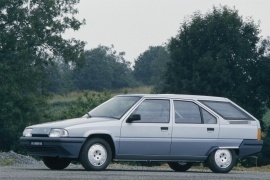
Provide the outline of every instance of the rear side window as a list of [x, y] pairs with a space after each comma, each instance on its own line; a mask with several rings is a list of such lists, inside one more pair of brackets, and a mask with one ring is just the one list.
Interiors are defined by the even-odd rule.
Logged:
[[209, 101], [202, 100], [199, 102], [201, 102], [210, 108], [225, 119], [230, 120], [253, 120], [253, 118], [251, 117], [246, 113], [231, 103], [229, 102], [210, 101]]
[[200, 111], [199, 107], [195, 103], [186, 101], [174, 101], [175, 115], [175, 122], [178, 123], [187, 123], [196, 124], [200, 124], [202, 123], [201, 114], [200, 116]]
[[208, 112], [200, 107], [196, 104], [192, 102], [186, 101], [175, 100], [174, 102], [175, 118], [175, 122], [178, 123], [185, 123], [196, 124], [200, 124], [204, 123], [205, 124], [215, 124], [217, 123], [217, 119], [212, 115]]

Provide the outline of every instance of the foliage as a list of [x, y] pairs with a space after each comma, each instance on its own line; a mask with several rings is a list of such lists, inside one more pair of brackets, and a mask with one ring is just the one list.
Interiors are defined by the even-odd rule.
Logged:
[[134, 72], [133, 73], [136, 80], [146, 85], [156, 85], [160, 83], [161, 78], [160, 78], [164, 71], [166, 66], [166, 64], [169, 60], [170, 59], [169, 54], [165, 48], [166, 47], [160, 46], [150, 46], [148, 50], [147, 50], [141, 54], [140, 55], [135, 62], [134, 68]]
[[111, 94], [108, 92], [98, 93], [87, 91], [86, 90], [83, 94], [83, 96], [78, 97], [78, 99], [72, 103], [69, 107], [66, 112], [63, 113], [62, 119], [66, 119], [80, 117], [82, 116], [100, 104], [111, 98]]
[[46, 81], [48, 85], [47, 92], [52, 93], [62, 94], [66, 94], [74, 90], [75, 89], [73, 79], [73, 72], [72, 65], [69, 64], [64, 62], [63, 59], [59, 58], [56, 58], [52, 63], [47, 66], [45, 70], [48, 75], [47, 77], [47, 81]]
[[73, 72], [74, 84], [78, 90], [86, 90], [88, 89], [100, 91], [108, 89], [113, 89], [125, 87], [129, 87], [133, 81], [131, 74], [130, 63], [125, 60], [123, 56], [124, 56], [124, 52], [117, 53], [112, 47], [101, 46], [85, 52], [86, 61], [84, 66], [82, 68], [77, 66], [75, 68]]
[[266, 105], [270, 106], [270, 95], [269, 91], [270, 85], [270, 73], [269, 40], [264, 40], [259, 37], [259, 27], [255, 24], [251, 18], [244, 21], [242, 17], [238, 15], [238, 11], [225, 7], [214, 7], [213, 11], [203, 15], [197, 12], [182, 24], [178, 35], [170, 40], [168, 47], [172, 59], [168, 64], [164, 78], [164, 83], [161, 92], [170, 93], [182, 93], [221, 96], [227, 97], [236, 102], [250, 112], [260, 120], [265, 111]]
[[153, 87], [151, 86], [139, 86], [135, 87], [124, 88], [113, 90], [112, 93], [113, 95], [126, 94], [150, 94], [152, 91]]
[[268, 108], [268, 110], [264, 115], [262, 119], [263, 123], [263, 128], [264, 130], [262, 135], [263, 143], [263, 147], [261, 152], [258, 157], [259, 166], [260, 165], [268, 165], [270, 162], [270, 111]]
[[[47, 108], [47, 112], [50, 116], [46, 119], [52, 121], [61, 119], [77, 117], [80, 117], [87, 112], [91, 110], [94, 106], [94, 105], [98, 105], [102, 102], [115, 95], [123, 94], [127, 93], [132, 94], [141, 94], [150, 93], [152, 88], [151, 86], [139, 86], [141, 87], [128, 88], [124, 88], [118, 89], [108, 92], [109, 91], [102, 92], [88, 91], [90, 90], [79, 92], [74, 92], [68, 93], [64, 95], [53, 95], [49, 103], [49, 107]], [[95, 99], [100, 99], [95, 103], [91, 103]], [[88, 107], [88, 104], [95, 104], [92, 106]]]
[[61, 34], [67, 29], [78, 30], [83, 23], [75, 19], [74, 15], [78, 12], [74, 7], [80, 0], [30, 0], [1, 0], [0, 7], [1, 12], [0, 15], [0, 136], [2, 137], [0, 141], [0, 149], [6, 151], [17, 145], [18, 139], [26, 125], [37, 123], [41, 121], [44, 117], [46, 107], [47, 85], [48, 87], [46, 67], [57, 57], [61, 57], [66, 62], [73, 62], [80, 65], [83, 61], [84, 43], [73, 39], [67, 40], [62, 38]]
[[7, 158], [5, 159], [1, 159], [0, 163], [0, 167], [3, 166], [11, 166], [15, 164], [15, 161], [12, 159]]
[[262, 119], [264, 127], [263, 126], [264, 131], [265, 132], [263, 132], [265, 136], [268, 134], [270, 127], [270, 110], [268, 109], [266, 113], [264, 115]]

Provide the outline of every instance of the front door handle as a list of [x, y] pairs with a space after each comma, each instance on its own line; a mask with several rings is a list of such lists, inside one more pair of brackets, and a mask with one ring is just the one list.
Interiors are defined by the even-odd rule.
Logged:
[[207, 128], [208, 133], [209, 132], [213, 132], [214, 130], [214, 128]]
[[168, 127], [161, 127], [161, 131], [168, 131]]

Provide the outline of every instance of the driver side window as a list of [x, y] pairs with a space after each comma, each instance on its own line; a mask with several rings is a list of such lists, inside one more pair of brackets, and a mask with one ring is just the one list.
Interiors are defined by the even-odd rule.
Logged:
[[167, 123], [169, 122], [170, 102], [169, 100], [152, 100], [147, 99], [149, 100], [144, 100], [136, 109], [133, 113], [134, 114], [140, 114], [141, 118], [141, 120], [136, 122], [137, 123]]

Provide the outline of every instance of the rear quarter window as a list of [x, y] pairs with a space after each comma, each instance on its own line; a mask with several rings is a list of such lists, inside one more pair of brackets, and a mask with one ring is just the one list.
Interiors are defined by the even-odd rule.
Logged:
[[224, 118], [224, 119], [229, 120], [254, 120], [253, 118], [236, 106], [230, 102], [211, 101], [202, 100], [199, 101], [201, 102], [208, 107]]

